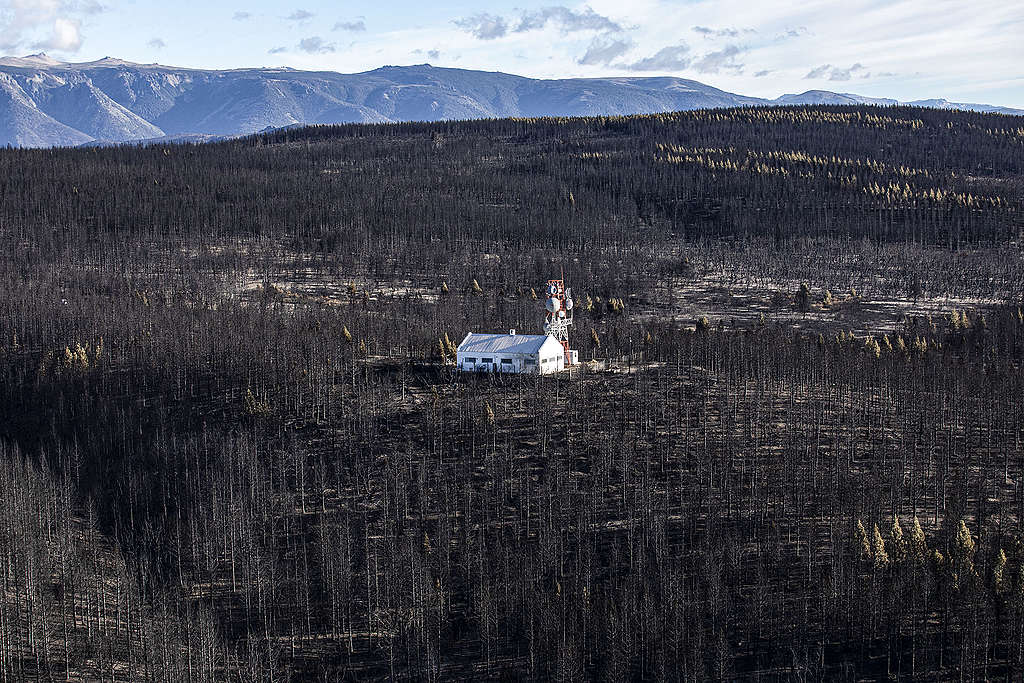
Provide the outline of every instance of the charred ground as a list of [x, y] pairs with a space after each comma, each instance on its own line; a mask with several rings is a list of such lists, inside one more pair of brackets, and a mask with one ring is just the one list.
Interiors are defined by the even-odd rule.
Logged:
[[[911, 108], [823, 107], [725, 110], [611, 119], [518, 120], [302, 129], [223, 144], [0, 152], [0, 502], [0, 671], [7, 680], [64, 677], [179, 680], [371, 677], [582, 679], [992, 678], [1020, 671], [1024, 649], [1024, 417], [1022, 413], [1024, 118]], [[466, 330], [536, 329], [541, 308], [532, 290], [563, 269], [580, 303], [575, 341], [586, 366], [557, 378], [458, 376], [446, 362]]]

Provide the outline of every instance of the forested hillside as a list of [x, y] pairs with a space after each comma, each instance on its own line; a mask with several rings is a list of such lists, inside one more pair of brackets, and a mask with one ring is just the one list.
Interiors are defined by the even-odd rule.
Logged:
[[[0, 641], [0, 679], [243, 680], [451, 679], [613, 680], [964, 679], [1012, 678], [1024, 668], [1024, 258], [1024, 118], [915, 108], [789, 107], [703, 111], [625, 118], [543, 119], [306, 128], [209, 145], [0, 151]], [[452, 367], [455, 346], [467, 331], [540, 330], [542, 285], [563, 271], [579, 302], [573, 342], [585, 364], [559, 377], [460, 375]]]

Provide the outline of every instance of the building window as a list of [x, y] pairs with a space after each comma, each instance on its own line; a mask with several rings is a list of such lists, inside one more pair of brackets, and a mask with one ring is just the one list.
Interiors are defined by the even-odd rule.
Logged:
[[509, 358], [502, 358], [500, 362], [504, 365], [511, 365], [513, 364], [513, 360]]
[[474, 357], [465, 357], [464, 359], [464, 363], [475, 364], [476, 360]]
[[485, 364], [488, 364], [493, 363], [493, 358], [481, 358], [481, 362]]

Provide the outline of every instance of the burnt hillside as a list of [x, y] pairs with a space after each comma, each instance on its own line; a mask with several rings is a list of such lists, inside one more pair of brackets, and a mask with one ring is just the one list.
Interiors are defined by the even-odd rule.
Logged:
[[575, 249], [671, 236], [691, 238], [768, 236], [777, 239], [824, 236], [950, 246], [1007, 240], [1019, 233], [1024, 161], [1024, 117], [893, 107], [790, 107], [699, 111], [621, 118], [508, 120], [419, 124], [329, 126], [291, 130], [234, 142], [200, 145], [9, 151], [0, 158], [3, 181], [0, 210], [5, 230], [24, 237], [73, 243], [107, 237], [179, 237], [192, 240], [288, 236], [297, 247], [330, 254], [397, 242], [462, 244], [468, 241], [514, 248], [557, 245]]
[[[220, 144], [0, 152], [0, 622], [0, 678], [138, 680], [534, 679], [589, 680], [979, 679], [1011, 677], [1024, 666], [1024, 377], [1024, 265], [1020, 250], [1024, 119], [912, 108], [800, 108], [704, 111], [616, 119], [512, 120], [299, 129]], [[579, 304], [572, 342], [586, 363], [557, 377], [460, 375], [451, 368], [454, 346], [468, 330], [537, 329], [539, 286], [563, 270]]]

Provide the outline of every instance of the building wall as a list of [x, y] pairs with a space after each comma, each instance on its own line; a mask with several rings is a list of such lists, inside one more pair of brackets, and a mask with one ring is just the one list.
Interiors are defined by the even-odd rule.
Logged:
[[540, 374], [551, 374], [564, 370], [566, 366], [563, 347], [555, 340], [550, 337], [541, 347], [538, 352], [531, 353], [513, 352], [488, 352], [484, 353], [467, 350], [457, 350], [456, 364], [460, 370], [474, 372], [498, 372]]
[[541, 358], [540, 367], [540, 374], [549, 374], [559, 372], [565, 368], [565, 359], [562, 347], [558, 346], [556, 350], [552, 351], [546, 351], [543, 347], [540, 353]]
[[560, 343], [550, 337], [541, 347], [538, 354], [540, 358], [540, 374], [549, 374], [561, 371], [565, 369], [565, 355], [564, 350]]
[[532, 371], [535, 366], [528, 363], [528, 354], [508, 353], [491, 353], [485, 356], [481, 354], [472, 352], [457, 352], [457, 363], [460, 370], [483, 372], [507, 372], [518, 373], [526, 371]]
[[537, 374], [548, 374], [564, 370], [564, 357], [559, 346], [558, 353], [553, 353], [549, 351], [535, 354], [502, 353], [485, 356], [471, 352], [457, 352], [457, 365], [460, 370], [482, 372], [503, 372]]

